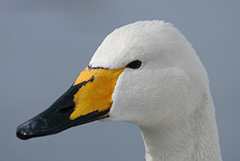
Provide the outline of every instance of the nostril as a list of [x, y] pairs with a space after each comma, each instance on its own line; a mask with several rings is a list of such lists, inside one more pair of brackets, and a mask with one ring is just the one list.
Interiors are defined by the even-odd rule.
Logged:
[[62, 113], [68, 113], [73, 111], [74, 110], [74, 106], [68, 105], [70, 106], [66, 106], [62, 108], [59, 110], [61, 114]]

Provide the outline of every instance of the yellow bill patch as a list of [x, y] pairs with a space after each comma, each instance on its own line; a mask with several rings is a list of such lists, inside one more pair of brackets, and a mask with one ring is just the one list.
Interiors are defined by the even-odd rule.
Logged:
[[97, 68], [98, 69], [91, 69], [87, 67], [80, 74], [77, 78], [73, 85], [75, 86], [76, 85], [83, 82], [88, 82], [84, 85], [83, 85], [75, 95], [73, 100], [75, 104], [75, 108], [71, 115], [70, 114], [70, 119], [73, 120], [81, 116], [83, 116], [92, 112], [97, 111], [101, 112], [102, 111], [108, 110], [111, 106], [113, 102], [112, 99], [112, 94], [118, 78], [124, 69], [124, 68], [115, 69], [113, 70]]

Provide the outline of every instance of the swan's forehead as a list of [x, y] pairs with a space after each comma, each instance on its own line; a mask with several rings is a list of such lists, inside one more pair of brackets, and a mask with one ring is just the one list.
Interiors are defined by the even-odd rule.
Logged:
[[144, 62], [150, 59], [154, 59], [158, 58], [161, 53], [161, 49], [162, 50], [170, 45], [167, 45], [173, 40], [180, 39], [177, 37], [181, 37], [181, 35], [171, 24], [160, 21], [144, 21], [140, 22], [137, 22], [117, 29], [107, 36], [95, 53], [90, 62], [90, 66], [97, 67], [102, 67], [114, 69], [115, 68], [119, 68], [125, 66], [130, 62], [138, 59]]

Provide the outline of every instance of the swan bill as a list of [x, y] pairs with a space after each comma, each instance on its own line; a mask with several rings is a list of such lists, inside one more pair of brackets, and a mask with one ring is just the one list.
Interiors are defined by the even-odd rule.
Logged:
[[107, 117], [108, 117], [108, 113], [113, 103], [112, 96], [116, 83], [120, 74], [123, 72], [124, 68], [114, 69], [113, 70], [102, 68], [93, 68], [87, 67], [81, 72], [71, 87], [58, 99], [46, 110], [28, 121], [20, 125], [17, 129], [17, 137], [24, 140], [34, 137], [44, 136], [58, 133], [66, 129], [71, 127], [76, 126], [90, 122]]

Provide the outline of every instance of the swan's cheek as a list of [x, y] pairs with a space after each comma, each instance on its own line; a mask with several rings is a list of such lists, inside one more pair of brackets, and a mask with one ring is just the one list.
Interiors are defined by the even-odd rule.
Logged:
[[146, 73], [145, 72], [143, 76], [136, 72], [136, 75], [133, 73], [124, 72], [120, 75], [116, 85], [112, 96], [113, 102], [112, 107], [110, 110], [108, 119], [111, 121], [125, 121], [133, 123], [139, 125], [146, 125], [150, 123], [154, 124], [158, 124], [163, 122], [168, 119], [173, 118], [169, 120], [173, 120], [186, 115], [186, 113], [190, 112], [192, 108], [188, 105], [189, 96], [189, 79], [185, 72], [180, 69], [170, 69], [161, 71], [161, 73], [156, 71], [152, 71], [151, 73]]
[[191, 81], [187, 73], [183, 70], [179, 68], [173, 67], [167, 70], [162, 72], [160, 78], [161, 82], [158, 89], [156, 93], [157, 96], [158, 94], [158, 107], [156, 107], [155, 114], [161, 116], [160, 122], [163, 123], [174, 121], [178, 121], [179, 119], [183, 119], [189, 115], [193, 109], [193, 108], [190, 101], [192, 96], [190, 91], [191, 85]]
[[147, 109], [154, 108], [156, 102], [158, 98], [157, 98], [156, 94], [150, 92], [152, 91], [156, 91], [157, 90], [153, 90], [157, 87], [153, 87], [152, 82], [149, 82], [152, 75], [151, 73], [147, 74], [148, 73], [144, 73], [144, 75], [140, 75], [143, 73], [136, 71], [128, 71], [126, 70], [120, 75], [115, 87], [112, 97], [113, 101], [112, 108], [110, 109], [109, 116], [111, 117], [107, 118], [112, 121], [125, 121], [137, 124], [152, 116], [152, 112]]

